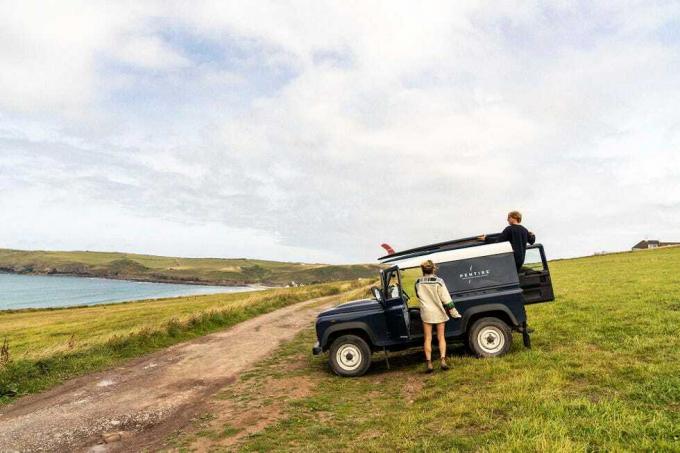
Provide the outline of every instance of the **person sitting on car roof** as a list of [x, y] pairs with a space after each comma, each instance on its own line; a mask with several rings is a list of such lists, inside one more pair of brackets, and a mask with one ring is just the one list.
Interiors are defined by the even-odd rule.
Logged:
[[519, 211], [510, 211], [507, 217], [508, 226], [499, 235], [484, 235], [478, 236], [478, 239], [487, 243], [510, 242], [513, 250], [516, 266], [518, 271], [521, 269], [525, 259], [527, 244], [533, 245], [536, 239], [534, 234], [521, 225], [522, 215]]
[[432, 347], [432, 326], [436, 325], [440, 356], [440, 366], [442, 370], [450, 369], [446, 363], [446, 349], [445, 324], [448, 320], [447, 309], [453, 318], [460, 318], [461, 316], [455, 308], [451, 297], [444, 281], [435, 275], [436, 266], [430, 259], [420, 264], [423, 276], [417, 279], [415, 285], [415, 291], [419, 302], [421, 319], [423, 324], [424, 340], [424, 349], [427, 366], [426, 372], [430, 374], [433, 370], [431, 357]]

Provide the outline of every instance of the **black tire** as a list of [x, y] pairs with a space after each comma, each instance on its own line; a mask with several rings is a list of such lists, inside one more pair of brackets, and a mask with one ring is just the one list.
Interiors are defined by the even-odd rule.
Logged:
[[358, 336], [354, 335], [344, 335], [334, 340], [329, 351], [329, 363], [331, 368], [337, 375], [345, 377], [355, 377], [363, 375], [369, 369], [371, 362], [371, 350], [365, 340]]
[[468, 333], [468, 344], [472, 353], [478, 357], [495, 357], [504, 355], [509, 351], [512, 343], [512, 333], [510, 328], [503, 320], [493, 317], [485, 317], [474, 322]]

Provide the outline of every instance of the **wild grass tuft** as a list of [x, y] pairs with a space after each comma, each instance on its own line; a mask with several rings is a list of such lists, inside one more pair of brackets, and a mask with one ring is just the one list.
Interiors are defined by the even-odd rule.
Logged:
[[0, 369], [1, 369], [7, 366], [7, 365], [10, 361], [10, 356], [8, 339], [4, 338], [2, 346], [0, 348]]

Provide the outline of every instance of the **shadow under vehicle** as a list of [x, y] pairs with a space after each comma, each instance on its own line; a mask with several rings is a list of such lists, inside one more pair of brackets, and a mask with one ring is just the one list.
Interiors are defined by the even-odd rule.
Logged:
[[[430, 259], [438, 265], [437, 275], [444, 280], [461, 318], [447, 320], [445, 327], [446, 342], [463, 342], [473, 354], [479, 357], [496, 357], [507, 353], [512, 343], [512, 330], [522, 333], [524, 345], [530, 347], [531, 341], [527, 324], [526, 305], [554, 300], [551, 278], [543, 247], [540, 243], [528, 247], [525, 265], [517, 272], [511, 246], [508, 242], [484, 244], [474, 238], [466, 238], [411, 249], [379, 258], [380, 263], [388, 266], [380, 272], [381, 287], [372, 287], [373, 298], [349, 302], [319, 313], [316, 322], [317, 342], [312, 349], [315, 355], [328, 352], [330, 366], [335, 373], [342, 376], [361, 376], [370, 368], [372, 352], [395, 351], [422, 346], [423, 334], [419, 308], [415, 304], [416, 299], [408, 295], [409, 289], [420, 274], [420, 262]], [[397, 282], [396, 288], [390, 284], [394, 276]]]

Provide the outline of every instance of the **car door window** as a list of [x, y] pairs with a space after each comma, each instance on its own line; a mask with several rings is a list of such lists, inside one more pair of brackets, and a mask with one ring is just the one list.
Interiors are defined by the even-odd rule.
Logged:
[[525, 261], [523, 265], [521, 270], [527, 272], [543, 272], [545, 269], [541, 254], [539, 248], [530, 248], [526, 250]]
[[399, 277], [398, 270], [393, 270], [390, 274], [386, 275], [387, 286], [386, 291], [386, 299], [395, 299], [400, 297], [401, 293], [401, 286]]

